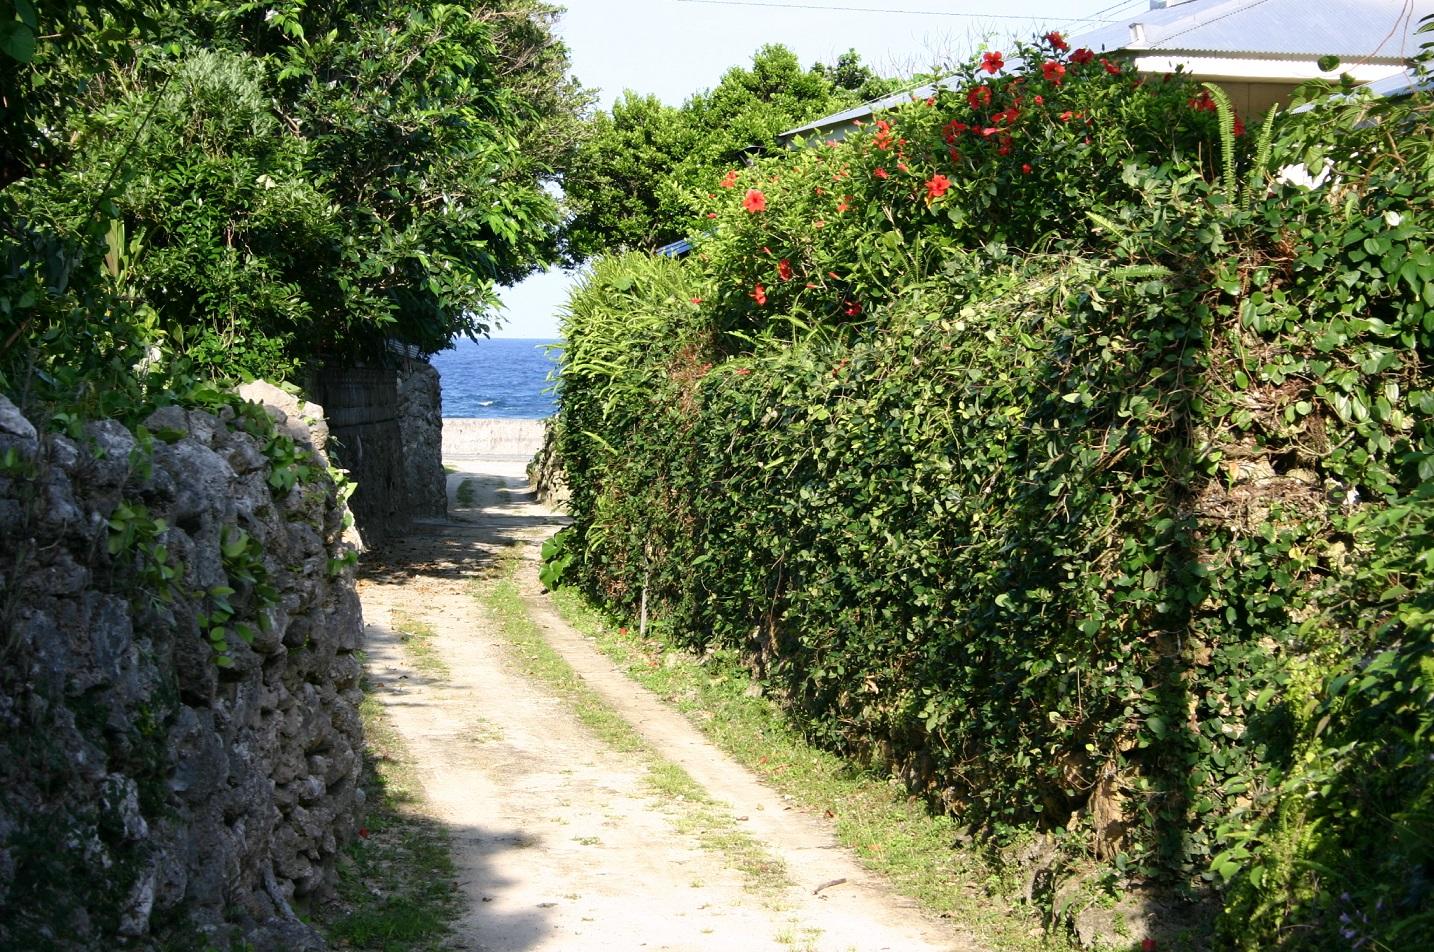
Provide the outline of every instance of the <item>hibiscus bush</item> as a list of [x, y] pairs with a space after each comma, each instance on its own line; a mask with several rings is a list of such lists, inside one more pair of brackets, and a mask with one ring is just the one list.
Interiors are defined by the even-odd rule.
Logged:
[[[1431, 628], [1434, 398], [1425, 363], [1434, 341], [1434, 158], [1427, 99], [1385, 104], [1349, 94], [1245, 131], [1217, 93], [1179, 76], [1150, 79], [1049, 36], [1010, 55], [988, 53], [933, 99], [910, 103], [834, 144], [815, 143], [725, 174], [709, 204], [711, 230], [682, 263], [633, 257], [602, 261], [570, 304], [560, 394], [560, 447], [573, 491], [570, 571], [591, 594], [622, 615], [644, 603], [666, 637], [692, 648], [736, 647], [810, 737], [904, 783], [997, 845], [1038, 833], [1058, 846], [1045, 900], [1078, 894], [1071, 882], [1100, 883], [1220, 906], [1223, 943], [1246, 948], [1396, 945], [1428, 928], [1434, 868]], [[1284, 166], [1315, 170], [1317, 187], [1285, 182]]]
[[744, 326], [762, 326], [765, 314], [784, 312], [821, 321], [859, 317], [868, 307], [891, 298], [901, 284], [936, 267], [950, 249], [986, 246], [1075, 250], [1106, 247], [1111, 237], [1087, 213], [1140, 200], [1138, 169], [1154, 161], [1206, 173], [1217, 136], [1216, 114], [1204, 106], [1209, 93], [1179, 74], [1149, 83], [1120, 64], [1045, 38], [1040, 45], [1019, 47], [1020, 60], [1033, 68], [1006, 72], [1000, 53], [985, 58], [996, 74], [976, 64], [949, 79], [940, 94], [893, 111], [844, 140], [815, 141], [779, 160], [728, 172], [704, 202], [716, 237], [699, 250], [714, 283], [711, 313]]

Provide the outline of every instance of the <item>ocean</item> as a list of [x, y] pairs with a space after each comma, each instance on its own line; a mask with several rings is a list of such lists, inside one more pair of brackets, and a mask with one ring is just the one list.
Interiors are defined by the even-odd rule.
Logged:
[[452, 349], [435, 354], [430, 361], [440, 374], [442, 389], [442, 414], [444, 418], [478, 418], [543, 419], [556, 411], [554, 395], [544, 392], [553, 384], [548, 375], [556, 370], [557, 353], [543, 348], [558, 342], [551, 340], [492, 339], [475, 342], [462, 338]]

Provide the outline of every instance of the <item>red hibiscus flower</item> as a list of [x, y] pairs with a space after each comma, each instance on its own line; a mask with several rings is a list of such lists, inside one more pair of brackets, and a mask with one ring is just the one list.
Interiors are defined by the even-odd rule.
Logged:
[[1054, 49], [1061, 51], [1065, 51], [1069, 49], [1069, 45], [1058, 31], [1054, 31], [1046, 34], [1045, 39], [1051, 44]]
[[706, 217], [710, 219], [714, 219], [718, 217], [717, 213], [713, 212], [709, 212]]
[[836, 209], [838, 213], [843, 213], [849, 210], [850, 207], [849, 202], [850, 196], [844, 196], [839, 202]]
[[736, 170], [729, 170], [724, 177], [719, 183], [720, 187], [726, 189], [730, 189], [736, 186], [737, 182], [738, 174]]
[[876, 124], [877, 130], [873, 141], [877, 148], [881, 150], [887, 150], [891, 147], [893, 139], [891, 132], [889, 123], [885, 120], [878, 120]]
[[880, 179], [884, 180], [889, 178], [889, 173], [884, 167], [878, 167], [873, 172], [874, 176]]
[[989, 106], [992, 98], [991, 88], [983, 84], [974, 87], [968, 91], [967, 96], [968, 104], [972, 110], [978, 110], [984, 106]]
[[979, 68], [984, 70], [990, 74], [995, 74], [1005, 66], [1002, 52], [996, 51], [983, 54], [982, 61]]
[[950, 180], [945, 176], [941, 174], [937, 174], [925, 183], [927, 192], [928, 201], [932, 201], [943, 196], [950, 186]]
[[1044, 79], [1056, 85], [1061, 85], [1066, 69], [1064, 65], [1056, 61], [1047, 61], [1042, 64], [1042, 71]]
[[758, 213], [766, 210], [766, 202], [764, 194], [760, 190], [754, 189], [749, 189], [746, 193], [743, 202], [743, 207], [750, 213]]
[[1034, 98], [1034, 103], [1037, 105], [1044, 105], [1044, 99], [1042, 95], [1037, 94]]
[[999, 141], [997, 152], [999, 156], [1008, 156], [1012, 150], [1012, 138], [1008, 135], [1003, 135]]
[[695, 305], [698, 305], [702, 303], [702, 297], [690, 297], [690, 302]]
[[933, 107], [936, 103], [936, 98], [934, 95], [925, 99], [925, 105], [928, 107]]
[[791, 280], [793, 276], [793, 270], [788, 259], [780, 259], [777, 270], [780, 280], [785, 281]]
[[1022, 168], [1021, 166], [1022, 173], [1028, 175], [1032, 173], [1032, 165], [1029, 163], [1023, 163]]
[[1087, 48], [1081, 48], [1074, 51], [1070, 57], [1070, 62], [1081, 65], [1085, 65], [1093, 61], [1096, 58], [1094, 52]]
[[767, 302], [766, 290], [761, 283], [757, 283], [754, 288], [749, 294], [759, 306], [765, 305]]
[[846, 301], [845, 314], [848, 316], [856, 316], [862, 313], [862, 306], [859, 302], [852, 300]]
[[1101, 62], [1105, 70], [1112, 75], [1118, 75], [1122, 72], [1119, 64], [1102, 56]]

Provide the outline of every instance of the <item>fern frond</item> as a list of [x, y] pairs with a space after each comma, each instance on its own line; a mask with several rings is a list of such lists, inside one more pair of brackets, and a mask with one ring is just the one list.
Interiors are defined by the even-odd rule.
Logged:
[[1212, 82], [1206, 82], [1201, 85], [1210, 95], [1216, 105], [1221, 139], [1222, 178], [1226, 199], [1232, 203], [1238, 199], [1238, 184], [1235, 163], [1234, 109], [1228, 96], [1222, 88]]
[[1256, 196], [1264, 191], [1270, 171], [1269, 164], [1272, 151], [1274, 128], [1279, 106], [1276, 104], [1271, 106], [1266, 116], [1258, 138], [1252, 166], [1247, 174], [1245, 191], [1242, 197], [1242, 208], [1247, 210], [1251, 207]]

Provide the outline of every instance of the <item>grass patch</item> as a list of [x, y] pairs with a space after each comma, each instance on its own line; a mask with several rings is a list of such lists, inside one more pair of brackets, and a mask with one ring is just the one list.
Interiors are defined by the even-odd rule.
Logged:
[[436, 633], [432, 625], [417, 617], [403, 612], [395, 612], [392, 617], [393, 630], [400, 635], [400, 641], [414, 668], [424, 674], [434, 678], [446, 678], [451, 672], [432, 643]]
[[651, 794], [673, 810], [675, 827], [681, 833], [693, 836], [702, 847], [721, 855], [726, 864], [742, 873], [748, 890], [771, 908], [780, 908], [781, 895], [792, 885], [783, 863], [768, 853], [761, 843], [740, 827], [739, 822], [724, 805], [714, 801], [681, 767], [660, 756], [626, 720], [612, 710], [602, 698], [579, 678], [568, 663], [546, 640], [528, 612], [513, 577], [517, 561], [505, 558], [499, 578], [482, 586], [478, 594], [487, 610], [491, 613], [525, 673], [535, 678], [564, 701], [581, 721], [601, 741], [616, 750], [637, 754], [647, 768], [646, 784]]
[[473, 478], [465, 478], [460, 483], [455, 492], [455, 498], [458, 506], [465, 508], [471, 508], [474, 504], [476, 500], [476, 491]]
[[365, 729], [364, 780], [368, 809], [360, 839], [347, 847], [339, 863], [338, 900], [320, 912], [318, 924], [335, 948], [384, 952], [436, 952], [449, 948], [452, 926], [461, 912], [461, 900], [447, 834], [441, 825], [421, 812], [422, 795], [413, 762], [378, 700], [367, 693], [359, 708]]
[[896, 781], [859, 769], [847, 760], [808, 745], [776, 703], [751, 691], [752, 680], [734, 652], [718, 651], [701, 658], [615, 625], [571, 587], [553, 594], [559, 613], [632, 678], [681, 710], [716, 744], [773, 787], [807, 809], [832, 818], [839, 841], [855, 852], [865, 865], [885, 876], [898, 891], [913, 898], [930, 912], [952, 918], [981, 933], [999, 950], [1064, 950], [1073, 948], [1063, 937], [1032, 933], [1041, 925], [1028, 908], [1001, 898], [1013, 885], [980, 857], [955, 847], [961, 831], [950, 817], [932, 815]]

